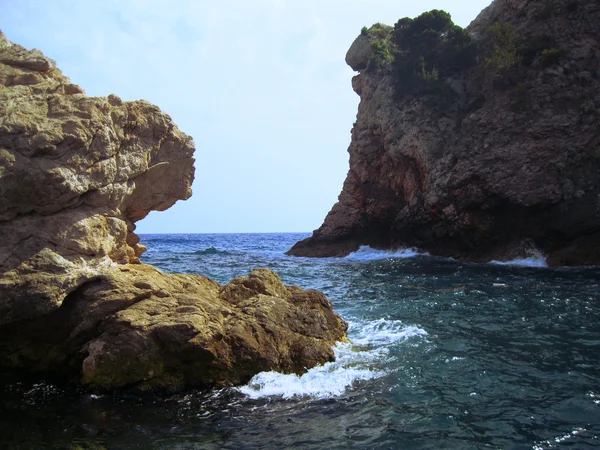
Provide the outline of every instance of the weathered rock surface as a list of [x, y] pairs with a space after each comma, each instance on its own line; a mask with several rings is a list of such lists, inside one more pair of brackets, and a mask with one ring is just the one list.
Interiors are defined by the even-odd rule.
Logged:
[[89, 98], [37, 50], [29, 51], [8, 41], [0, 31], [0, 235], [0, 367], [65, 374], [88, 385], [105, 389], [124, 387], [177, 389], [187, 385], [208, 386], [242, 383], [263, 369], [297, 373], [333, 358], [332, 344], [345, 338], [346, 324], [334, 313], [328, 300], [321, 293], [284, 286], [274, 273], [260, 269], [223, 287], [199, 275], [167, 275], [138, 261], [145, 248], [134, 233], [135, 223], [153, 210], [163, 210], [191, 195], [194, 167], [192, 139], [180, 131], [167, 115], [145, 101], [123, 102], [113, 94], [105, 98]]
[[485, 70], [485, 58], [481, 56], [477, 64], [446, 81], [456, 93], [453, 105], [434, 104], [429, 97], [410, 95], [399, 101], [394, 100], [392, 72], [366, 70], [371, 55], [366, 49], [367, 38], [362, 33], [348, 51], [347, 62], [360, 72], [351, 83], [361, 99], [349, 149], [350, 168], [338, 201], [313, 236], [296, 244], [288, 254], [300, 256], [343, 256], [365, 245], [380, 248], [419, 247], [433, 254], [474, 261], [505, 260], [527, 255], [534, 247], [546, 254], [550, 265], [600, 264], [600, 27], [600, 4], [595, 0], [564, 1], [520, 0], [496, 0], [467, 28], [483, 48], [490, 37], [490, 27], [497, 21], [514, 27], [516, 39], [525, 46], [534, 46], [537, 41], [552, 41], [552, 46], [566, 52], [554, 61], [543, 61], [539, 53], [533, 54], [517, 68], [493, 75]]
[[277, 275], [266, 269], [257, 269], [248, 276], [237, 278], [225, 287], [201, 275], [166, 275], [151, 266], [139, 265], [118, 265], [89, 279], [63, 300], [63, 305], [50, 313], [31, 320], [13, 322], [0, 328], [0, 365], [5, 367], [28, 368], [33, 371], [68, 374], [75, 379], [81, 376], [83, 384], [103, 389], [131, 386], [141, 390], [160, 388], [173, 390], [188, 386], [210, 387], [245, 383], [258, 372], [274, 370], [289, 373], [303, 373], [307, 368], [333, 359], [332, 345], [345, 338], [346, 325], [332, 310], [332, 305], [322, 293], [283, 285]]

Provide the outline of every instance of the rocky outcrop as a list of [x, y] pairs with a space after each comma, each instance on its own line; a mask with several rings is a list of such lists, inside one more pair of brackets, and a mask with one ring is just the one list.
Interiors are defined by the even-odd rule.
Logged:
[[4, 367], [27, 368], [36, 372], [61, 373], [95, 388], [108, 389], [131, 386], [139, 390], [162, 389], [176, 390], [186, 386], [208, 387], [232, 385], [247, 382], [257, 372], [275, 370], [288, 373], [303, 373], [307, 368], [333, 359], [332, 345], [345, 337], [346, 325], [332, 310], [332, 305], [321, 292], [285, 286], [275, 273], [265, 269], [257, 269], [248, 276], [237, 278], [225, 287], [201, 275], [165, 275], [150, 265], [118, 265], [114, 270], [102, 271], [64, 298], [62, 306], [47, 314], [25, 321], [15, 321], [0, 328], [0, 364]]
[[12, 44], [0, 32], [0, 235], [0, 367], [66, 375], [91, 386], [106, 389], [129, 386], [141, 389], [239, 384], [262, 370], [296, 372], [333, 359], [332, 344], [345, 338], [346, 325], [332, 310], [330, 302], [320, 293], [284, 286], [274, 273], [261, 269], [224, 287], [199, 275], [167, 275], [138, 261], [145, 248], [134, 233], [135, 223], [153, 210], [163, 210], [192, 195], [194, 141], [178, 129], [169, 116], [145, 101], [124, 102], [114, 95], [103, 98], [86, 98], [82, 89], [72, 83], [40, 52]]
[[4, 238], [0, 241], [0, 324], [48, 313], [59, 307], [65, 296], [95, 275], [99, 267], [136, 262], [144, 250], [134, 232], [135, 224], [152, 210], [164, 210], [179, 200], [190, 197], [194, 172], [192, 139], [178, 130], [169, 117], [156, 107], [144, 101], [124, 102], [114, 95], [104, 98], [87, 98], [79, 87], [70, 83], [49, 59], [36, 50], [30, 52], [0, 35], [0, 232]]
[[[349, 149], [350, 168], [339, 199], [313, 236], [296, 244], [288, 254], [300, 256], [343, 256], [366, 244], [378, 248], [417, 247], [433, 254], [474, 261], [507, 260], [526, 255], [535, 249], [542, 250], [551, 265], [600, 264], [600, 35], [600, 4], [594, 0], [563, 1], [519, 0], [495, 0], [468, 28], [479, 47], [478, 63], [445, 80], [454, 93], [450, 104], [426, 95], [409, 95], [395, 100], [392, 69], [369, 70], [374, 51], [368, 52], [369, 30], [358, 37], [348, 52], [347, 61], [359, 73], [351, 83], [361, 99]], [[512, 29], [521, 59], [515, 66], [493, 72], [486, 63], [493, 40], [492, 32], [495, 22]]]

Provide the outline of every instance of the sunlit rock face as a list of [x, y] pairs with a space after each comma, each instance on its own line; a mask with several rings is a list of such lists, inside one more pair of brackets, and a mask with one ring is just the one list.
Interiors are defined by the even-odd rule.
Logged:
[[[347, 53], [347, 63], [360, 72], [351, 82], [361, 99], [349, 149], [350, 168], [338, 201], [313, 236], [296, 244], [288, 254], [302, 256], [343, 256], [365, 245], [381, 248], [418, 247], [432, 254], [474, 261], [505, 260], [526, 256], [535, 249], [541, 250], [553, 265], [600, 264], [600, 95], [600, 27], [600, 4], [594, 0], [564, 1], [540, 1], [496, 0], [467, 28], [480, 49], [476, 63], [444, 81], [453, 92], [451, 103], [437, 101], [430, 95], [409, 95], [396, 99], [392, 67], [370, 70], [375, 53], [368, 50], [374, 33], [379, 40], [384, 26], [363, 31]], [[487, 62], [495, 22], [511, 28], [520, 57], [518, 64], [504, 70], [491, 71]]]
[[[89, 98], [56, 68], [54, 63], [36, 50], [30, 51], [11, 43], [1, 34], [0, 40], [0, 232], [3, 238], [0, 242], [0, 268], [3, 272], [0, 302], [0, 323], [32, 317], [49, 312], [60, 306], [65, 295], [94, 276], [99, 267], [136, 262], [144, 250], [134, 232], [135, 224], [152, 210], [165, 210], [178, 200], [190, 197], [194, 172], [193, 159], [194, 145], [192, 139], [180, 131], [167, 115], [145, 101], [123, 102], [113, 94], [107, 98]], [[33, 289], [23, 293], [24, 301], [14, 286], [31, 283]], [[22, 302], [33, 303], [32, 308], [21, 308]]]
[[189, 385], [239, 384], [261, 370], [300, 371], [334, 357], [330, 347], [345, 336], [346, 324], [332, 312], [331, 304], [319, 293], [284, 287], [276, 275], [267, 271], [254, 272], [245, 291], [241, 280], [225, 288], [201, 276], [166, 275], [138, 260], [145, 249], [134, 232], [136, 223], [153, 210], [161, 211], [190, 196], [194, 172], [194, 140], [179, 130], [170, 117], [146, 101], [124, 102], [117, 96], [86, 97], [82, 89], [72, 83], [38, 50], [30, 51], [8, 41], [0, 31], [0, 242], [0, 367], [67, 374], [92, 386], [107, 389], [124, 386], [177, 389]]

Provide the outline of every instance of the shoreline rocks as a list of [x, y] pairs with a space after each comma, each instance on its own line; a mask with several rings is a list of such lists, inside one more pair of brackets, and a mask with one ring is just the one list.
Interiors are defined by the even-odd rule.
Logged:
[[17, 321], [0, 327], [0, 366], [7, 368], [24, 368], [31, 372], [66, 375], [95, 390], [107, 390], [125, 387], [142, 391], [159, 389], [173, 391], [193, 386], [203, 388], [243, 384], [260, 371], [278, 371], [286, 373], [303, 373], [308, 367], [334, 360], [332, 345], [345, 339], [347, 326], [332, 310], [332, 305], [321, 292], [284, 285], [276, 274], [266, 269], [257, 269], [247, 276], [237, 278], [224, 286], [200, 275], [164, 274], [154, 267], [143, 264], [129, 265], [114, 264], [90, 279], [69, 294], [58, 309], [34, 319]]
[[333, 358], [332, 345], [345, 339], [347, 324], [334, 313], [330, 302], [319, 292], [284, 286], [275, 273], [261, 268], [224, 286], [199, 275], [169, 275], [139, 262], [145, 249], [135, 232], [135, 224], [153, 210], [161, 211], [190, 196], [194, 172], [194, 143], [159, 108], [144, 101], [124, 102], [115, 95], [90, 98], [57, 69], [55, 63], [37, 50], [30, 51], [8, 41], [0, 31], [0, 232], [4, 238], [0, 241], [0, 368], [56, 375], [102, 390], [120, 388], [177, 390], [190, 386], [211, 387], [243, 383], [260, 371], [273, 370], [298, 373]]

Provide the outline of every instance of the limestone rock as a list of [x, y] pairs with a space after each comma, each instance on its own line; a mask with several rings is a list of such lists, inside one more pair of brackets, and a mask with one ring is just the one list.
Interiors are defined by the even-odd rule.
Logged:
[[[302, 256], [343, 256], [363, 245], [381, 248], [418, 247], [432, 254], [475, 261], [504, 260], [525, 256], [535, 247], [546, 254], [550, 264], [600, 264], [600, 161], [599, 102], [600, 81], [596, 72], [600, 62], [600, 4], [595, 0], [566, 1], [520, 0], [496, 0], [467, 28], [483, 49], [489, 44], [491, 27], [496, 21], [510, 25], [525, 56], [520, 67], [497, 74], [486, 72], [484, 53], [475, 66], [466, 69], [446, 81], [457, 97], [449, 106], [425, 96], [409, 95], [398, 101], [394, 99], [393, 75], [390, 70], [368, 71], [359, 51], [366, 36], [357, 38], [347, 62], [361, 71], [351, 82], [361, 99], [349, 149], [350, 168], [338, 201], [313, 236], [296, 244], [287, 254]], [[563, 53], [553, 61], [543, 59], [539, 43]]]
[[[0, 324], [44, 314], [60, 306], [64, 296], [83, 282], [96, 276], [96, 269], [100, 264], [138, 262], [142, 250], [134, 233], [135, 223], [153, 210], [165, 210], [177, 201], [190, 197], [194, 171], [192, 154], [194, 150], [193, 140], [178, 130], [169, 117], [155, 106], [143, 101], [117, 104], [106, 98], [88, 98], [57, 69], [54, 63], [36, 50], [30, 51], [10, 42], [0, 34], [0, 205], [0, 232], [4, 238], [0, 241]], [[22, 287], [32, 285], [31, 291]]]
[[0, 367], [57, 374], [103, 390], [124, 387], [177, 389], [190, 385], [206, 387], [241, 383], [262, 370], [297, 372], [332, 359], [334, 342], [345, 339], [346, 326], [321, 293], [284, 286], [275, 273], [261, 269], [224, 287], [199, 275], [167, 275], [138, 261], [145, 248], [134, 231], [136, 222], [153, 210], [163, 210], [190, 196], [194, 173], [193, 140], [178, 129], [169, 116], [145, 101], [125, 102], [114, 94], [104, 98], [86, 98], [82, 89], [72, 83], [38, 50], [29, 51], [8, 41], [0, 31], [0, 242]]
[[36, 371], [66, 373], [76, 378], [82, 373], [82, 382], [88, 386], [105, 390], [124, 387], [146, 390], [159, 388], [173, 390], [188, 386], [211, 387], [244, 383], [260, 371], [304, 372], [307, 367], [333, 360], [332, 346], [339, 340], [344, 340], [347, 326], [332, 310], [331, 303], [319, 292], [283, 285], [277, 274], [265, 269], [259, 269], [224, 286], [200, 275], [166, 275], [150, 265], [108, 266], [96, 276], [72, 291], [64, 301], [64, 306], [34, 320], [15, 322], [0, 329], [0, 365], [6, 367], [26, 367]]

